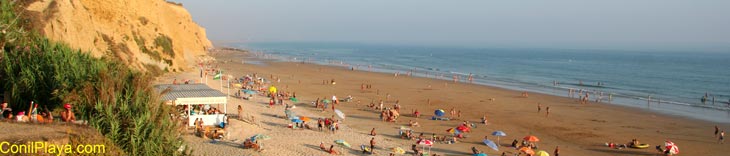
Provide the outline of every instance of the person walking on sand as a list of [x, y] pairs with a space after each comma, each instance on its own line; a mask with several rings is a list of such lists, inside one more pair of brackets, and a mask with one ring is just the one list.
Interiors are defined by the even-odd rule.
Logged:
[[542, 107], [541, 103], [538, 102], [537, 105], [537, 112], [540, 113], [541, 109], [541, 105]]
[[546, 117], [548, 117], [550, 112], [550, 107], [548, 107], [550, 106], [546, 107]]
[[719, 143], [722, 144], [724, 144], [724, 135], [725, 135], [724, 131], [722, 131], [719, 133], [719, 137], [718, 140], [719, 138]]
[[374, 140], [376, 138], [372, 137], [370, 141], [370, 147], [371, 151], [374, 151], [375, 148], [374, 147], [376, 143]]
[[716, 138], [717, 137], [719, 132], [719, 129], [717, 125], [715, 125], [714, 129], [715, 128], [714, 134]]
[[555, 150], [554, 151], [554, 156], [559, 156], [559, 150], [560, 152], [559, 147], [560, 146], [556, 146]]

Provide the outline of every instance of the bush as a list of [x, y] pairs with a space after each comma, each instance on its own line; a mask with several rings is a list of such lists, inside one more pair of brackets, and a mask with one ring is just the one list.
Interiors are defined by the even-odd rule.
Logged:
[[164, 53], [172, 57], [176, 56], [172, 48], [172, 42], [170, 38], [168, 36], [160, 34], [159, 36], [155, 38], [155, 44], [157, 47], [161, 47], [163, 49], [163, 53]]
[[88, 121], [88, 125], [96, 129], [103, 135], [125, 151], [129, 155], [187, 155], [190, 151], [182, 152], [177, 150], [183, 143], [177, 130], [177, 123], [168, 116], [172, 111], [170, 106], [165, 105], [156, 98], [160, 97], [151, 89], [152, 75], [138, 72], [126, 66], [120, 61], [108, 58], [93, 58], [87, 53], [75, 50], [64, 44], [55, 43], [36, 33], [28, 33], [15, 23], [19, 20], [14, 13], [15, 5], [7, 0], [0, 0], [0, 28], [3, 32], [0, 39], [0, 57], [0, 82], [4, 91], [10, 92], [11, 106], [16, 109], [27, 110], [29, 101], [33, 100], [52, 109], [57, 108], [63, 103], [73, 103], [78, 118]]

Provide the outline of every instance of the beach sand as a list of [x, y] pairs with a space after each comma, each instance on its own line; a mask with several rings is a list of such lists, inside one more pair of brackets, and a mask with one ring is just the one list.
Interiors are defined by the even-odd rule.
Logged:
[[[240, 76], [256, 73], [264, 77], [275, 77], [272, 83], [282, 91], [295, 92], [300, 100], [295, 111], [300, 115], [315, 117], [328, 117], [335, 114], [330, 110], [323, 112], [309, 103], [318, 98], [336, 96], [341, 99], [349, 95], [356, 99], [352, 102], [343, 102], [336, 107], [346, 113], [347, 117], [340, 131], [336, 134], [307, 130], [292, 130], [285, 127], [289, 122], [274, 115], [283, 116], [284, 107], [266, 108], [264, 96], [249, 100], [230, 99], [228, 113], [235, 113], [236, 105], [243, 105], [245, 114], [255, 115], [260, 126], [234, 120], [231, 137], [234, 141], [225, 141], [214, 144], [207, 140], [187, 135], [185, 139], [196, 155], [329, 155], [318, 149], [319, 142], [324, 142], [329, 146], [336, 139], [344, 139], [354, 146], [344, 152], [349, 155], [359, 155], [359, 145], [368, 143], [370, 130], [376, 127], [379, 155], [387, 155], [390, 150], [384, 148], [400, 147], [408, 151], [415, 141], [400, 139], [397, 135], [399, 126], [407, 126], [409, 120], [418, 121], [422, 127], [414, 127], [416, 134], [422, 133], [429, 138], [433, 132], [440, 136], [447, 135], [446, 130], [457, 126], [465, 120], [476, 123], [486, 114], [490, 125], [478, 124], [459, 144], [434, 144], [432, 153], [447, 155], [470, 155], [472, 146], [491, 155], [498, 155], [505, 151], [512, 156], [518, 151], [508, 146], [513, 139], [520, 140], [529, 134], [539, 137], [538, 150], [544, 150], [552, 154], [555, 147], [559, 146], [561, 155], [659, 155], [654, 146], [663, 145], [665, 140], [672, 140], [680, 149], [680, 155], [725, 155], [730, 152], [727, 144], [719, 144], [714, 134], [714, 123], [655, 113], [641, 109], [598, 103], [580, 104], [576, 99], [533, 93], [529, 93], [529, 97], [520, 97], [522, 92], [466, 83], [415, 77], [408, 77], [403, 74], [396, 78], [392, 74], [368, 72], [337, 67], [287, 62], [267, 62], [263, 64], [242, 64], [240, 55], [232, 51], [214, 53], [219, 62], [218, 67], [224, 70], [226, 75]], [[379, 100], [385, 100], [388, 93], [390, 97], [384, 105], [391, 108], [396, 100], [400, 101], [402, 114], [397, 123], [379, 121], [379, 112], [366, 107], [371, 101], [377, 104]], [[264, 141], [265, 150], [261, 153], [236, 147], [241, 139], [259, 133], [269, 134], [273, 139]], [[436, 109], [444, 109], [448, 113], [451, 108], [462, 111], [462, 116], [450, 121], [429, 120]], [[633, 139], [652, 145], [646, 149], [612, 149], [605, 146], [606, 142], [625, 144]], [[507, 133], [507, 137], [501, 137], [500, 151], [491, 150], [481, 142], [485, 135], [496, 142], [497, 137], [489, 135], [498, 129]], [[173, 78], [199, 80], [198, 70], [161, 77], [160, 82], [171, 83]], [[415, 119], [410, 112], [417, 108], [423, 115]], [[209, 79], [208, 84], [218, 90], [220, 83]], [[362, 83], [372, 85], [372, 89], [360, 90]], [[336, 85], [322, 83], [333, 79], [337, 81]], [[537, 112], [537, 102], [542, 104], [542, 112]], [[550, 107], [550, 115], [546, 116], [545, 107]], [[721, 124], [720, 129], [730, 128], [727, 124]]]

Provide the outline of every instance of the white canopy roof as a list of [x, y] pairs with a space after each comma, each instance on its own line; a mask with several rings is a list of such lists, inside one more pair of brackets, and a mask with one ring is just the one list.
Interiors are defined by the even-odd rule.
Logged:
[[204, 84], [182, 84], [178, 85], [168, 84], [163, 84], [161, 85], [156, 85], [155, 87], [162, 95], [161, 99], [165, 101], [172, 101], [176, 105], [184, 105], [207, 104], [227, 104], [227, 95], [220, 92], [211, 88]]

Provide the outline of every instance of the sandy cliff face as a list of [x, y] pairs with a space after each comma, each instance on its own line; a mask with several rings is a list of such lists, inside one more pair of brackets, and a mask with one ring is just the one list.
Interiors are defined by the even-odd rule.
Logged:
[[101, 57], [106, 56], [119, 59], [133, 67], [145, 70], [151, 65], [172, 71], [178, 71], [190, 68], [195, 59], [199, 56], [206, 54], [206, 50], [213, 46], [207, 38], [204, 29], [192, 21], [190, 14], [180, 5], [169, 3], [164, 0], [38, 0], [25, 2], [26, 10], [22, 15], [30, 21], [33, 28], [51, 39], [67, 43], [84, 51], [90, 51], [93, 56]]

